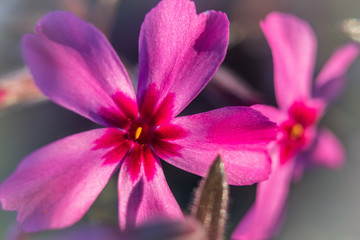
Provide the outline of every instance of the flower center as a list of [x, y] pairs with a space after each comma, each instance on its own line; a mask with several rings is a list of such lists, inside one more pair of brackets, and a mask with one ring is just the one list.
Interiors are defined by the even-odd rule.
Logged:
[[295, 140], [301, 138], [304, 132], [304, 128], [301, 124], [297, 123], [298, 124], [295, 124], [292, 128], [290, 132], [290, 138], [291, 140]]
[[152, 131], [149, 126], [146, 122], [139, 120], [135, 120], [137, 121], [132, 122], [130, 127], [128, 131], [128, 139], [138, 143], [142, 145], [143, 144], [150, 142], [151, 139], [153, 134], [152, 135]]

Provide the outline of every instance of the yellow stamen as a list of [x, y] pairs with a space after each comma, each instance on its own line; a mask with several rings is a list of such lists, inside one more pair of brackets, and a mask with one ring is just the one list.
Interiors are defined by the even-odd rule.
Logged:
[[138, 127], [136, 130], [135, 135], [135, 140], [137, 140], [140, 136], [143, 128], [142, 127]]
[[294, 139], [298, 139], [299, 138], [303, 135], [304, 129], [302, 125], [300, 124], [295, 124], [292, 128], [290, 135], [290, 138], [294, 140]]

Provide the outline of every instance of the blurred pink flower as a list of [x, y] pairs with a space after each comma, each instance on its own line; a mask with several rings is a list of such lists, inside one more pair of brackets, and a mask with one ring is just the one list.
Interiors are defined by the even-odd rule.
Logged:
[[6, 96], [6, 91], [5, 90], [0, 88], [0, 106], [1, 106], [4, 100], [5, 94]]
[[17, 220], [26, 231], [62, 228], [73, 224], [84, 215], [114, 173], [120, 168], [118, 183], [119, 209], [119, 222], [121, 229], [140, 224], [150, 219], [159, 217], [182, 218], [182, 213], [166, 182], [159, 159], [160, 158], [186, 171], [204, 176], [215, 157], [220, 153], [225, 164], [229, 183], [238, 185], [251, 184], [266, 179], [270, 171], [270, 162], [266, 149], [269, 142], [275, 139], [277, 126], [256, 110], [244, 107], [229, 107], [193, 115], [175, 118], [204, 87], [212, 77], [224, 58], [228, 43], [228, 20], [225, 13], [210, 11], [197, 15], [194, 3], [188, 0], [163, 0], [147, 14], [141, 28], [139, 43], [139, 82], [136, 95], [124, 67], [106, 38], [92, 25], [84, 22], [70, 13], [60, 12], [49, 13], [36, 24], [35, 34], [26, 35], [23, 40], [23, 50], [25, 59], [39, 88], [53, 101], [107, 128], [92, 130], [67, 137], [42, 148], [25, 158], [12, 175], [0, 186], [0, 199], [4, 210], [18, 210]]
[[40, 91], [36, 86], [30, 73], [27, 68], [22, 68], [0, 76], [0, 110], [22, 104], [38, 101], [45, 99], [43, 95]]
[[285, 206], [290, 184], [293, 179], [301, 178], [303, 172], [307, 166], [316, 165], [323, 165], [334, 169], [341, 167], [345, 159], [345, 155], [343, 147], [337, 138], [327, 129], [317, 129], [317, 124], [330, 102], [338, 96], [345, 82], [345, 73], [357, 56], [359, 51], [358, 46], [354, 44], [345, 45], [336, 51], [327, 63], [316, 79], [313, 91], [311, 92], [313, 71], [316, 51], [316, 38], [310, 26], [302, 20], [292, 15], [274, 12], [268, 15], [265, 20], [261, 22], [261, 27], [270, 46], [273, 56], [275, 93], [279, 109], [270, 106], [256, 105], [254, 107], [279, 125], [279, 132], [276, 144], [271, 148], [272, 164], [272, 172], [268, 180], [258, 184], [256, 201], [245, 217], [232, 235], [232, 239], [267, 239], [275, 235], [281, 226], [284, 215]]

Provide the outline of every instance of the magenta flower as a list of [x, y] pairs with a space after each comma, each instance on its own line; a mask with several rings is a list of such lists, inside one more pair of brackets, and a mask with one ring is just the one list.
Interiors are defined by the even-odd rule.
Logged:
[[6, 95], [6, 91], [4, 89], [0, 88], [0, 107], [2, 105]]
[[280, 129], [277, 140], [271, 151], [273, 163], [272, 172], [269, 179], [258, 184], [256, 201], [245, 217], [234, 232], [232, 238], [246, 240], [267, 239], [275, 235], [281, 226], [284, 215], [285, 206], [290, 184], [293, 179], [299, 179], [307, 166], [321, 165], [333, 168], [339, 168], [345, 160], [345, 155], [342, 145], [328, 129], [317, 129], [317, 124], [329, 104], [340, 92], [345, 82], [345, 73], [358, 54], [359, 50], [357, 45], [349, 44], [338, 49], [326, 64], [316, 79], [313, 91], [311, 91], [313, 70], [316, 50], [316, 38], [311, 28], [306, 22], [291, 15], [276, 12], [268, 15], [264, 21], [260, 24], [272, 51], [274, 67], [274, 78], [276, 97], [279, 109], [269, 106], [258, 105], [254, 107], [272, 120], [278, 123]]
[[182, 218], [182, 213], [166, 182], [159, 159], [160, 158], [186, 171], [203, 176], [217, 155], [221, 154], [226, 166], [229, 182], [236, 185], [251, 184], [266, 179], [270, 171], [270, 161], [266, 152], [266, 145], [276, 137], [277, 126], [257, 111], [247, 107], [229, 107], [194, 115], [175, 118], [202, 89], [214, 74], [224, 57], [228, 43], [229, 21], [224, 13], [210, 11], [197, 15], [194, 3], [188, 0], [164, 0], [148, 13], [141, 28], [139, 43], [139, 83], [136, 95], [123, 65], [105, 37], [92, 25], [84, 22], [70, 13], [60, 12], [49, 13], [36, 24], [35, 35], [26, 35], [23, 40], [24, 57], [40, 89], [53, 101], [105, 127], [69, 136], [42, 148], [25, 158], [15, 171], [0, 187], [0, 199], [4, 210], [18, 210], [17, 220], [26, 231], [62, 228], [77, 222], [86, 212], [114, 173], [120, 168], [118, 183], [119, 209], [119, 222], [121, 229], [139, 224], [156, 217]]

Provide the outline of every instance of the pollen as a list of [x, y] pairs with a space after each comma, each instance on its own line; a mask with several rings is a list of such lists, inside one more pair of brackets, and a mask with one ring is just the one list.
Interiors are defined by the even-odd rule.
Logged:
[[139, 139], [140, 136], [142, 132], [143, 128], [142, 127], [138, 127], [135, 132], [135, 140]]
[[293, 140], [300, 138], [303, 134], [304, 133], [304, 129], [302, 125], [298, 123], [299, 124], [296, 124], [292, 127], [290, 135], [290, 138]]

